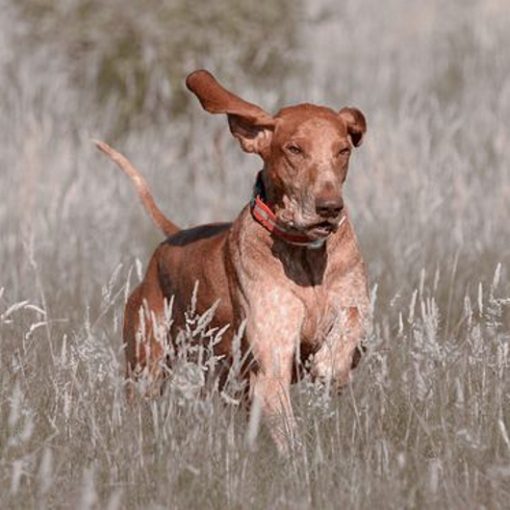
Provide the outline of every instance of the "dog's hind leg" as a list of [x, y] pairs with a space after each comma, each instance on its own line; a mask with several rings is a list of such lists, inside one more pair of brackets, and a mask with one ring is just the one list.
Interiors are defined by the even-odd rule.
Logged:
[[140, 386], [143, 395], [147, 397], [159, 396], [161, 392], [166, 370], [166, 358], [168, 347], [168, 325], [167, 325], [165, 300], [159, 286], [147, 284], [147, 280], [150, 276], [151, 268], [150, 266], [145, 280], [133, 291], [126, 304], [124, 320], [124, 345], [127, 365], [126, 370], [127, 398], [131, 401], [135, 394], [136, 386]]

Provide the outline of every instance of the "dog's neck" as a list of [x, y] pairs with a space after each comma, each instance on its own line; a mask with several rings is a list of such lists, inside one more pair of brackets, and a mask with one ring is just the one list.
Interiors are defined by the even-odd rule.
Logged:
[[292, 232], [279, 223], [273, 209], [273, 205], [268, 199], [263, 177], [262, 169], [257, 175], [250, 204], [251, 213], [254, 219], [273, 235], [278, 238], [293, 246], [299, 246], [311, 249], [317, 249], [323, 247], [327, 238], [317, 239], [312, 239], [303, 234]]

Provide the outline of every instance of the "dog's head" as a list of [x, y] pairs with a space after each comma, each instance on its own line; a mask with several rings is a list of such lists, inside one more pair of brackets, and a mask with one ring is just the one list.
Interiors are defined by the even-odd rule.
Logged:
[[346, 178], [351, 150], [361, 144], [366, 128], [365, 116], [356, 108], [343, 108], [338, 112], [326, 107], [304, 104], [284, 108], [272, 116], [254, 104], [247, 102], [223, 88], [208, 71], [198, 70], [187, 77], [186, 85], [197, 96], [205, 110], [211, 113], [222, 113], [228, 116], [230, 130], [245, 152], [258, 154], [264, 161], [263, 179], [268, 197], [272, 204], [278, 221], [282, 226], [305, 234], [312, 239], [324, 238], [336, 230], [343, 215], [343, 184]]

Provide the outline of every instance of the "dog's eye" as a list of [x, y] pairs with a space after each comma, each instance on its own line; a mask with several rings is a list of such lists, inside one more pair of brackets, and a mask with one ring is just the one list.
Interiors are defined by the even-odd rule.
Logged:
[[295, 144], [291, 144], [287, 146], [287, 150], [291, 153], [295, 155], [298, 155], [303, 153], [302, 149], [297, 145]]
[[337, 155], [340, 156], [344, 156], [344, 157], [349, 155], [351, 151], [349, 150], [351, 149], [347, 148], [347, 147], [340, 150]]

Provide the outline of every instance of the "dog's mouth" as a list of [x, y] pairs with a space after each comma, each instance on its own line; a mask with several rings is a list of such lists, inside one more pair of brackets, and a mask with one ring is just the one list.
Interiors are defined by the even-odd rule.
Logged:
[[297, 222], [293, 219], [284, 218], [282, 214], [278, 219], [281, 226], [286, 232], [296, 235], [303, 235], [312, 241], [325, 240], [327, 237], [336, 232], [343, 223], [345, 219], [345, 214], [341, 214], [339, 217], [331, 218], [308, 223], [304, 222]]
[[327, 237], [338, 229], [338, 222], [334, 222], [326, 220], [320, 222], [312, 224], [306, 228], [306, 233], [310, 238], [315, 239], [319, 239]]

